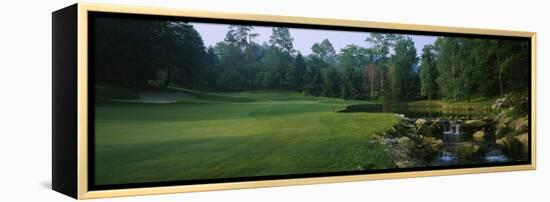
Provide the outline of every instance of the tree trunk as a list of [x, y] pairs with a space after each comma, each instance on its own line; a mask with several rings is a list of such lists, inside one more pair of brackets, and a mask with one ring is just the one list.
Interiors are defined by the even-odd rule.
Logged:
[[167, 68], [167, 72], [165, 81], [163, 85], [164, 88], [167, 88], [169, 86], [171, 78], [171, 71], [170, 69], [172, 68]]
[[504, 97], [503, 87], [502, 80], [502, 65], [499, 65], [499, 83], [500, 93], [501, 97]]
[[380, 76], [381, 76], [380, 79], [381, 82], [379, 83], [381, 84], [380, 89], [380, 97], [382, 97], [383, 99], [384, 93], [384, 73], [382, 70]]
[[455, 49], [451, 48], [451, 61], [452, 83], [452, 91], [453, 89], [452, 97], [455, 98], [456, 94], [456, 82], [455, 75], [454, 58], [454, 50]]
[[374, 98], [374, 78], [373, 71], [371, 70], [368, 71], [370, 89], [369, 94], [369, 95], [371, 99]]
[[499, 46], [498, 41], [496, 42], [497, 50], [496, 56], [497, 60], [497, 66], [499, 70], [499, 84], [500, 96], [503, 97], [504, 97], [504, 93], [502, 81], [502, 70], [503, 72], [502, 65], [500, 63], [500, 58], [498, 52]]

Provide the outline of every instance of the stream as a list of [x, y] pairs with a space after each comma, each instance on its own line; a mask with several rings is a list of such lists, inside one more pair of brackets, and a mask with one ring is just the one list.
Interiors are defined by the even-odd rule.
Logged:
[[[428, 165], [437, 166], [483, 164], [507, 162], [517, 161], [520, 159], [514, 159], [504, 154], [496, 142], [494, 134], [496, 130], [488, 124], [482, 128], [485, 134], [483, 138], [474, 138], [473, 135], [476, 131], [471, 131], [463, 130], [464, 123], [469, 120], [477, 120], [482, 119], [487, 116], [488, 111], [460, 110], [444, 111], [440, 108], [410, 107], [405, 108], [401, 107], [397, 108], [384, 106], [375, 108], [371, 107], [362, 109], [360, 107], [358, 111], [346, 111], [349, 112], [387, 112], [394, 113], [409, 119], [413, 122], [420, 119], [435, 122], [444, 129], [437, 132], [439, 133], [434, 135], [443, 142], [442, 146], [432, 158]], [[416, 132], [420, 135], [420, 132]]]
[[[444, 121], [444, 131], [442, 135], [443, 145], [442, 149], [439, 151], [438, 156], [430, 163], [434, 166], [450, 165], [469, 164], [491, 163], [498, 162], [507, 162], [511, 160], [510, 158], [503, 154], [501, 150], [495, 142], [494, 136], [488, 134], [483, 140], [475, 140], [472, 136], [472, 134], [468, 134], [460, 130], [463, 124], [463, 120], [458, 119], [453, 121]], [[466, 157], [461, 157], [457, 153], [456, 155], [457, 147], [465, 145], [464, 144], [474, 145], [479, 147], [483, 154], [484, 155], [477, 155]]]

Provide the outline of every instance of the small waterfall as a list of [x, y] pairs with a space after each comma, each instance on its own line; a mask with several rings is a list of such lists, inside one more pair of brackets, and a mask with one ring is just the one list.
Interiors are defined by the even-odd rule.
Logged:
[[451, 153], [446, 151], [441, 151], [443, 152], [440, 152], [439, 156], [439, 160], [444, 162], [448, 162], [453, 161], [455, 160], [455, 156]]
[[449, 135], [459, 135], [461, 134], [460, 130], [461, 122], [460, 120], [458, 121], [452, 121], [448, 122], [449, 128], [447, 131], [447, 124], [444, 125], [444, 134]]
[[503, 152], [499, 149], [494, 149], [487, 153], [486, 152], [485, 159], [486, 160], [490, 162], [504, 162], [508, 161], [508, 157], [502, 153]]

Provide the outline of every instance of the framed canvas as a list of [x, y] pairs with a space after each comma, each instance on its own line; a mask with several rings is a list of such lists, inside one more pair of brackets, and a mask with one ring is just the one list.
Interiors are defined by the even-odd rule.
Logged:
[[535, 55], [535, 32], [463, 28], [285, 16], [241, 14], [80, 3], [53, 12], [53, 190], [78, 199], [323, 183], [523, 170], [535, 170]]

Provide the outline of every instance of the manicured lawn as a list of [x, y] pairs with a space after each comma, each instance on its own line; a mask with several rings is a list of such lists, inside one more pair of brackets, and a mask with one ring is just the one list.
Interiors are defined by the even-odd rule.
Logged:
[[172, 104], [153, 104], [100, 101], [96, 109], [96, 130], [95, 167], [97, 184], [111, 184], [168, 181], [271, 175], [330, 172], [384, 168], [391, 165], [382, 147], [369, 143], [369, 137], [374, 133], [388, 128], [398, 121], [397, 117], [388, 113], [338, 113], [333, 111], [350, 104], [369, 103], [365, 101], [347, 101], [339, 99], [305, 96], [299, 93], [280, 91], [272, 92], [206, 93], [197, 91], [181, 90], [194, 97]]

